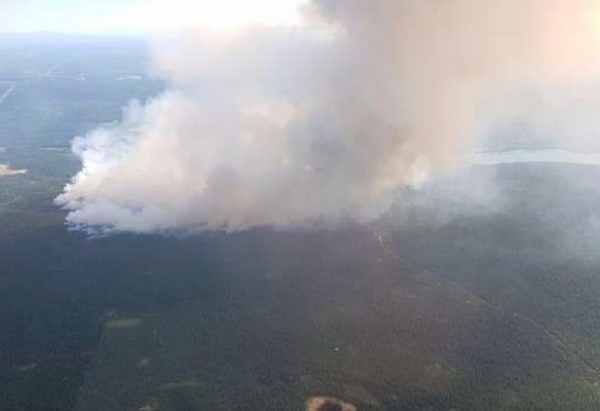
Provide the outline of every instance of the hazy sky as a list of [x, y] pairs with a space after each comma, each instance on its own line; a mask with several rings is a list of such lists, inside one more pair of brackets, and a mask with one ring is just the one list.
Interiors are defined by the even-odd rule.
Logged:
[[155, 32], [210, 26], [220, 28], [228, 28], [246, 23], [281, 23], [288, 24], [298, 22], [298, 17], [295, 10], [300, 0], [119, 0], [0, 0], [0, 32], [28, 32], [45, 31], [79, 33], [104, 33], [108, 34], [125, 33]]

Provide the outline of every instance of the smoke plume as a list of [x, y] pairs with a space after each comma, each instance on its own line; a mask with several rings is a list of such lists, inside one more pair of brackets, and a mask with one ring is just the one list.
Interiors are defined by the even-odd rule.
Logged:
[[447, 172], [468, 160], [476, 145], [476, 134], [502, 113], [494, 105], [494, 97], [519, 86], [589, 81], [600, 71], [600, 3], [593, 0], [316, 0], [303, 8], [305, 23], [298, 27], [251, 27], [221, 35], [205, 31], [188, 32], [158, 48], [155, 64], [170, 84], [168, 91], [144, 104], [133, 102], [125, 110], [121, 124], [99, 129], [73, 141], [73, 150], [82, 160], [83, 168], [55, 202], [70, 211], [67, 218], [72, 226], [85, 229], [140, 232], [213, 229], [236, 230], [259, 226], [283, 227], [375, 219], [389, 208], [400, 188], [419, 184], [429, 176]]

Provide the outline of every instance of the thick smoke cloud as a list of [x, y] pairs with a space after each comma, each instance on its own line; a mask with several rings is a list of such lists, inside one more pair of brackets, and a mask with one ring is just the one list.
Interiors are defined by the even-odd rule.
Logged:
[[374, 219], [389, 208], [399, 188], [418, 185], [429, 176], [446, 172], [467, 161], [476, 144], [475, 136], [502, 115], [503, 109], [495, 106], [494, 96], [525, 85], [589, 81], [600, 71], [600, 3], [594, 0], [314, 0], [304, 11], [308, 23], [301, 27], [255, 27], [221, 36], [205, 32], [187, 33], [157, 50], [157, 67], [170, 83], [170, 90], [143, 105], [135, 102], [125, 109], [123, 121], [117, 126], [99, 129], [74, 141], [73, 150], [83, 161], [83, 168], [55, 202], [69, 210], [68, 221], [73, 227], [105, 231], [156, 231], [210, 229], [238, 230], [258, 226], [284, 227]]

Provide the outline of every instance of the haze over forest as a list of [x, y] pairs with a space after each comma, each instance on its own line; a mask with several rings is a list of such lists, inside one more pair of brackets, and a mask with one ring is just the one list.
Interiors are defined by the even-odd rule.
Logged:
[[[187, 2], [149, 2], [133, 35], [121, 29], [141, 4], [133, 1], [89, 7], [99, 18], [86, 34], [31, 32], [30, 28], [80, 32], [86, 13], [60, 0], [47, 20], [25, 17], [24, 9], [47, 10], [32, 0], [0, 7], [0, 78], [0, 410], [5, 411], [66, 411], [307, 410], [329, 397], [362, 411], [598, 410], [600, 402], [600, 147], [598, 138], [600, 6], [596, 1], [489, 0], [315, 0], [304, 4], [257, 2], [243, 20], [233, 11], [251, 7], [232, 0], [227, 9], [205, 7], [206, 15], [194, 17]], [[165, 22], [160, 27], [153, 16], [163, 14]]]

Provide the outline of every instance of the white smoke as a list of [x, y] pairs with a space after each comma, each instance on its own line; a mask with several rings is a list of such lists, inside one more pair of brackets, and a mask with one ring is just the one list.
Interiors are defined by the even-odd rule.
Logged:
[[[491, 102], [494, 94], [519, 84], [552, 83], [590, 79], [599, 72], [600, 38], [597, 30], [600, 2], [588, 0], [315, 0], [305, 10], [306, 24], [300, 27], [254, 27], [220, 36], [203, 31], [182, 34], [178, 40], [162, 46], [157, 53], [157, 65], [170, 83], [170, 90], [143, 105], [134, 102], [125, 110], [123, 122], [115, 127], [96, 130], [74, 142], [74, 151], [83, 161], [83, 169], [55, 201], [70, 211], [67, 220], [73, 227], [106, 231], [153, 231], [211, 229], [235, 230], [258, 226], [282, 227], [374, 219], [390, 207], [396, 192], [404, 186], [418, 184], [430, 175], [447, 171], [468, 159], [475, 143], [474, 134], [490, 120], [481, 115], [481, 102]], [[490, 116], [498, 115], [498, 110], [489, 109]]]

